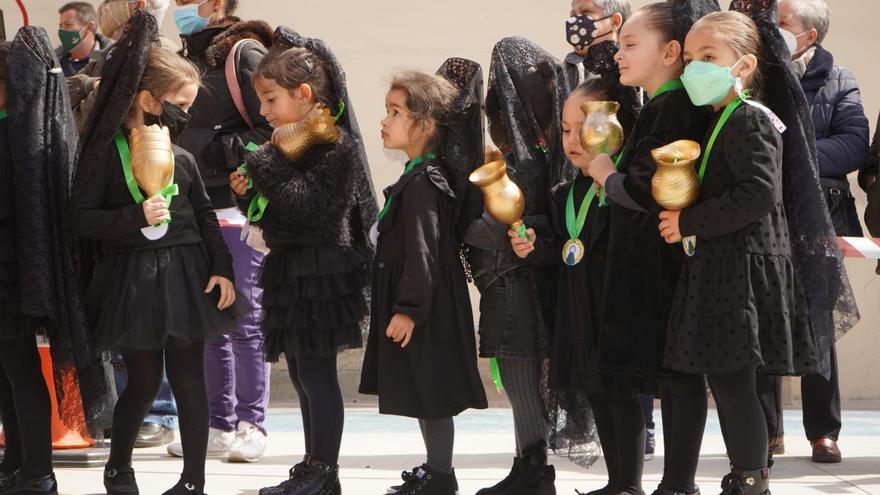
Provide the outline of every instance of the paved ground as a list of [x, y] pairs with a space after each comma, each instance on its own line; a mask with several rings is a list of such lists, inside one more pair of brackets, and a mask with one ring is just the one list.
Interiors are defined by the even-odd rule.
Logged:
[[[875, 409], [867, 411], [847, 410], [844, 415], [845, 428], [841, 445], [846, 460], [840, 465], [816, 465], [809, 461], [810, 447], [802, 438], [800, 412], [786, 411], [786, 423], [788, 455], [779, 457], [773, 472], [773, 495], [880, 494], [880, 412]], [[382, 494], [387, 486], [398, 480], [399, 472], [422, 462], [424, 454], [417, 426], [412, 420], [380, 416], [371, 408], [348, 411], [341, 460], [344, 493], [348, 495]], [[466, 413], [457, 420], [456, 454], [455, 463], [462, 495], [470, 495], [480, 488], [491, 485], [507, 474], [511, 462], [512, 424], [509, 410], [493, 409], [487, 411]], [[207, 467], [207, 492], [211, 495], [254, 495], [259, 487], [279, 482], [285, 477], [289, 466], [301, 458], [303, 446], [298, 410], [273, 408], [270, 412], [270, 444], [267, 456], [261, 463], [249, 465], [233, 464], [217, 459], [209, 460]], [[176, 482], [182, 461], [166, 457], [164, 448], [136, 450], [134, 460], [142, 493], [146, 495], [160, 494]], [[698, 481], [705, 495], [719, 493], [718, 482], [727, 469], [723, 445], [714, 411], [710, 411]], [[605, 479], [605, 467], [601, 460], [587, 471], [565, 460], [553, 458], [557, 471], [557, 489], [559, 494], [574, 495], [574, 490], [588, 491], [602, 486]], [[63, 494], [74, 495], [103, 494], [100, 468], [84, 469], [60, 468], [58, 474]], [[647, 464], [644, 478], [645, 488], [649, 494], [659, 481], [663, 463], [662, 438], [658, 438], [658, 456]]]

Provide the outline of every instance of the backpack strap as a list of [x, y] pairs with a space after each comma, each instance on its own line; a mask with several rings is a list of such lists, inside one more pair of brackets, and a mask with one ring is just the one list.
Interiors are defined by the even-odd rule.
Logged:
[[257, 43], [258, 41], [248, 38], [237, 41], [228, 54], [225, 63], [225, 75], [228, 88], [234, 104], [239, 113], [249, 128], [252, 129], [255, 127], [251, 118], [247, 111], [242, 94], [241, 87], [238, 78], [237, 63], [242, 49], [245, 44], [249, 42]]

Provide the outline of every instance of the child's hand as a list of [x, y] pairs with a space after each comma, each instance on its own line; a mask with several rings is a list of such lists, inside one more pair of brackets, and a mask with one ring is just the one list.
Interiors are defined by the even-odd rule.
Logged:
[[519, 236], [517, 232], [511, 229], [508, 230], [508, 234], [511, 239], [511, 246], [515, 253], [519, 258], [524, 259], [534, 250], [534, 243], [536, 240], [536, 235], [533, 229], [529, 228], [527, 232], [529, 239], [526, 239]]
[[158, 195], [145, 200], [142, 204], [143, 211], [148, 225], [157, 225], [166, 221], [170, 218], [169, 210], [164, 198]]
[[670, 244], [676, 243], [682, 241], [682, 236], [679, 227], [679, 223], [680, 211], [664, 211], [659, 214], [660, 221], [659, 228], [661, 236]]
[[616, 172], [616, 168], [612, 160], [608, 155], [603, 153], [596, 155], [590, 163], [587, 170], [589, 174], [600, 186], [604, 186], [608, 176]]
[[211, 292], [218, 285], [220, 289], [220, 297], [218, 301], [217, 308], [222, 311], [231, 306], [235, 300], [235, 295], [234, 284], [227, 278], [220, 276], [212, 276], [209, 280], [208, 284], [205, 290], [206, 294]]
[[230, 185], [235, 194], [239, 196], [243, 196], [246, 194], [248, 187], [248, 181], [247, 177], [246, 177], [236, 170], [231, 173], [229, 178], [230, 180]]
[[404, 348], [408, 345], [411, 339], [415, 324], [411, 317], [405, 314], [399, 313], [393, 314], [393, 316], [386, 330], [386, 336], [390, 338], [396, 343], [401, 343], [401, 347]]

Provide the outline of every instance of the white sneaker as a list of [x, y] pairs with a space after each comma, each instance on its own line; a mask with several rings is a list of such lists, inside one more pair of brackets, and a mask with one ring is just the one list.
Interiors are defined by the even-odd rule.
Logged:
[[[221, 457], [227, 455], [235, 437], [235, 432], [228, 432], [210, 427], [207, 446], [207, 457]], [[181, 442], [176, 442], [169, 445], [166, 450], [169, 455], [176, 457], [183, 457], [183, 450]]]
[[235, 436], [235, 438], [229, 451], [228, 462], [247, 462], [252, 463], [262, 460], [267, 444], [267, 435], [251, 423], [244, 421], [240, 421]]

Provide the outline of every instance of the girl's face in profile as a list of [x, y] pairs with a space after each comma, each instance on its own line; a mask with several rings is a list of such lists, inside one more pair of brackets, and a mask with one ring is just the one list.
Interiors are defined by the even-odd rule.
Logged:
[[297, 88], [289, 90], [277, 84], [274, 79], [255, 78], [254, 85], [261, 104], [260, 112], [274, 128], [301, 121], [307, 116], [314, 106], [314, 95], [309, 85], [303, 84]]
[[403, 89], [393, 89], [388, 92], [385, 103], [386, 111], [386, 116], [381, 122], [381, 135], [384, 147], [390, 150], [401, 150], [406, 151], [419, 147], [419, 138], [425, 133], [420, 133], [414, 126], [414, 122], [407, 107], [408, 95]]

